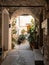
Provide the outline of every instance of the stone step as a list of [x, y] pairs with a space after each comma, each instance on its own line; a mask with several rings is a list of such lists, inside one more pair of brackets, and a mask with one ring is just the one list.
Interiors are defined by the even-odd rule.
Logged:
[[34, 53], [35, 65], [44, 65], [44, 59], [42, 54], [39, 49], [34, 49], [33, 51]]

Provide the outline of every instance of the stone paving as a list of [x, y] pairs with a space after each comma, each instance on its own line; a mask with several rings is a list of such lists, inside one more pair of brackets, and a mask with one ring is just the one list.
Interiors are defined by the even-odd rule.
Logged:
[[[30, 47], [28, 42], [26, 41], [25, 45], [24, 43], [20, 45], [16, 45], [14, 50], [13, 50], [8, 53], [7, 54], [7, 55], [1, 65], [34, 65], [35, 64], [34, 61], [34, 55], [32, 50], [30, 50]], [[26, 43], [27, 43], [27, 44], [26, 45]]]
[[3, 61], [1, 65], [34, 65], [34, 55], [32, 51], [30, 50], [16, 50], [9, 52], [6, 57], [4, 61]]
[[[35, 65], [35, 57], [34, 57], [34, 52], [32, 50], [30, 50], [30, 47], [29, 44], [25, 44], [24, 45], [22, 44], [22, 45], [20, 45], [20, 47], [18, 49], [16, 48], [8, 53], [7, 53], [7, 55], [1, 65]], [[23, 47], [22, 46], [23, 46]], [[21, 48], [22, 47], [22, 48]]]
[[[25, 50], [17, 50], [15, 49], [9, 52], [9, 53], [7, 53], [7, 55], [1, 65], [35, 65], [35, 61], [37, 58], [38, 60], [41, 60], [43, 58], [41, 55], [41, 54], [38, 54], [37, 50], [36, 50], [37, 55], [35, 56], [34, 50], [32, 51], [32, 50], [26, 50], [26, 49]], [[35, 58], [36, 57], [36, 59]], [[36, 56], [37, 56], [37, 57]], [[42, 61], [43, 61], [43, 60]]]

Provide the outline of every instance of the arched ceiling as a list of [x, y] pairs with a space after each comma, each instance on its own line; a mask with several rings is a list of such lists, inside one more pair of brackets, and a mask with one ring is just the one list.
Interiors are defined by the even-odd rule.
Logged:
[[[5, 6], [3, 5], [8, 6], [14, 6], [12, 7], [5, 7], [9, 10], [10, 16], [14, 13], [14, 12], [20, 8], [21, 7], [13, 7], [16, 6], [45, 6], [46, 2], [45, 0], [0, 0], [0, 5], [1, 5]], [[32, 11], [35, 16], [39, 17], [39, 15], [41, 8], [39, 7], [26, 7], [31, 11]], [[1, 6], [0, 8], [1, 10]]]
[[[12, 15], [12, 17], [16, 17], [20, 15], [31, 15], [35, 18], [36, 18], [37, 20], [38, 15], [39, 14], [35, 13], [35, 11], [38, 12], [36, 10], [38, 9], [39, 11], [38, 7], [37, 9], [36, 8], [34, 9], [33, 7], [29, 8], [31, 7], [20, 7], [19, 9], [15, 10], [15, 11]], [[36, 14], [37, 16], [37, 17], [35, 16]]]

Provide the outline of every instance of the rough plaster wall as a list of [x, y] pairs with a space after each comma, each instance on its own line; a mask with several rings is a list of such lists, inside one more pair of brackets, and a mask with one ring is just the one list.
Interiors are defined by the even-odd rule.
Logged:
[[1, 5], [2, 3], [6, 5], [8, 3], [10, 5], [14, 5], [12, 4], [17, 5], [25, 5], [23, 6], [28, 5], [26, 6], [31, 5], [42, 5], [46, 3], [45, 0], [1, 0]]

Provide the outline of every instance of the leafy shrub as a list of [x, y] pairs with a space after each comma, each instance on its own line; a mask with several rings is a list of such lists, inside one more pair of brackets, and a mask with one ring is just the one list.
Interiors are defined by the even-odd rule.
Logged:
[[26, 39], [25, 35], [20, 35], [18, 38], [17, 43], [20, 44]]

